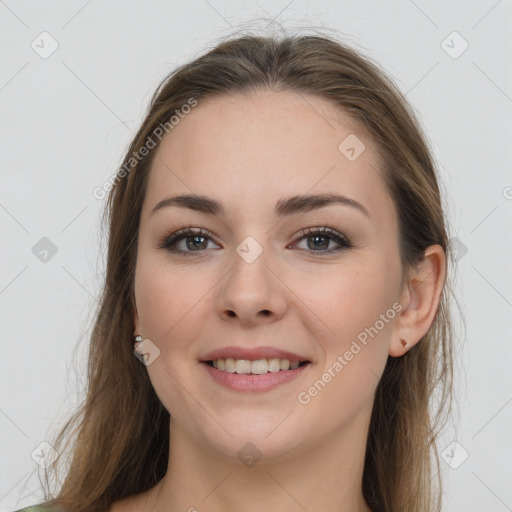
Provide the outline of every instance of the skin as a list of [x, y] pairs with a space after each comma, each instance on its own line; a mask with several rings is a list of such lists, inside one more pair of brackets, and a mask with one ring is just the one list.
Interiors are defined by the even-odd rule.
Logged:
[[[441, 246], [428, 247], [423, 264], [415, 269], [402, 269], [398, 251], [397, 211], [378, 171], [380, 162], [374, 143], [352, 119], [323, 99], [294, 93], [261, 90], [250, 94], [224, 96], [199, 103], [166, 137], [156, 151], [141, 216], [135, 284], [134, 332], [158, 346], [161, 354], [146, 368], [156, 393], [172, 417], [168, 474], [150, 491], [114, 503], [111, 512], [197, 510], [368, 511], [361, 489], [366, 440], [374, 393], [388, 357], [400, 357], [427, 332], [433, 320], [444, 283], [446, 262]], [[244, 393], [228, 390], [215, 383], [198, 361], [209, 351], [228, 345], [250, 347], [267, 344], [303, 355], [313, 363], [296, 379], [266, 393]], [[296, 398], [326, 372], [364, 329], [374, 325], [397, 302], [402, 308], [362, 349], [305, 405]], [[356, 200], [369, 211], [369, 218], [355, 208], [338, 204], [279, 218], [273, 212], [277, 201], [297, 194], [339, 193]], [[224, 204], [224, 215], [213, 215], [171, 205], [151, 215], [152, 208], [167, 196], [192, 193], [208, 196]], [[176, 246], [189, 253], [186, 256], [156, 246], [166, 234], [188, 227], [208, 229], [212, 235], [194, 252], [183, 238]], [[354, 247], [335, 251], [340, 246], [333, 238], [323, 238], [321, 249], [314, 249], [314, 235], [301, 239], [300, 231], [312, 227], [330, 227], [348, 238]], [[338, 149], [339, 144], [353, 132], [367, 147], [355, 161], [350, 161]], [[254, 237], [264, 252], [249, 264], [235, 250], [247, 236]], [[263, 457], [252, 467], [245, 466], [236, 454], [249, 441]], [[408, 347], [403, 347], [399, 338], [407, 339]]]

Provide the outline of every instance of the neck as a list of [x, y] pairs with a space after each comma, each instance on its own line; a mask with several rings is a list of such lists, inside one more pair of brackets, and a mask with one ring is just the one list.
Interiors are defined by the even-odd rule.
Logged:
[[171, 421], [171, 436], [168, 471], [165, 477], [152, 491], [150, 511], [185, 511], [194, 512], [206, 509], [213, 512], [231, 510], [243, 510], [249, 512], [265, 510], [295, 511], [300, 510], [330, 512], [366, 512], [370, 510], [363, 497], [362, 482], [367, 433], [371, 409], [340, 431], [333, 432], [329, 439], [322, 439], [321, 445], [315, 445], [269, 460], [262, 458], [251, 467], [243, 465], [238, 459], [230, 460], [211, 451]]

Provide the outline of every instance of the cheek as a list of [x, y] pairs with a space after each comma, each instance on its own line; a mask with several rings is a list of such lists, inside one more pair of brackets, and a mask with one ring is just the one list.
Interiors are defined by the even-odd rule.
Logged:
[[353, 340], [365, 341], [365, 335], [370, 339], [384, 339], [390, 332], [396, 313], [392, 306], [397, 297], [395, 292], [396, 284], [392, 269], [385, 270], [380, 264], [372, 266], [347, 266], [312, 278], [297, 280], [302, 283], [298, 294], [314, 314], [326, 335], [316, 340], [323, 343], [326, 354], [347, 350]]
[[387, 362], [391, 333], [398, 314], [393, 305], [397, 299], [398, 270], [377, 260], [343, 266], [332, 272], [306, 280], [299, 292], [315, 315], [310, 315], [309, 330], [320, 351], [319, 367], [297, 399], [304, 408], [303, 414], [322, 415], [327, 423], [333, 428], [340, 422], [345, 422], [371, 400]]
[[192, 271], [192, 266], [187, 270], [176, 268], [172, 269], [161, 264], [157, 265], [142, 264], [137, 270], [135, 281], [135, 291], [137, 299], [137, 307], [143, 336], [152, 339], [161, 344], [163, 349], [169, 349], [171, 345], [176, 350], [179, 346], [180, 340], [187, 339], [187, 332], [192, 331], [200, 325], [198, 318], [199, 314], [211, 300], [211, 291], [213, 284], [209, 283], [208, 279], [199, 278], [198, 274]]
[[387, 361], [390, 336], [398, 312], [392, 307], [396, 299], [395, 288], [390, 276], [392, 268], [388, 274], [379, 266], [361, 272], [354, 268], [341, 270], [336, 276], [309, 282], [309, 298], [317, 297], [309, 304], [326, 327], [323, 331], [327, 334], [319, 336], [317, 329], [315, 340], [322, 348], [322, 358], [316, 371], [297, 397], [301, 414], [311, 418], [322, 417], [324, 429], [338, 428], [340, 424], [347, 424], [358, 414], [369, 414], [374, 393]]
[[140, 258], [135, 277], [135, 289], [141, 334], [150, 340], [159, 348], [159, 356], [146, 368], [155, 392], [166, 409], [174, 416], [184, 421], [190, 416], [190, 411], [197, 410], [197, 404], [186, 390], [195, 388], [192, 384], [197, 377], [194, 372], [196, 368], [197, 345], [194, 344], [201, 336], [205, 308], [211, 308], [211, 292], [213, 285], [206, 279], [200, 279], [198, 273], [193, 271], [191, 265], [187, 268], [172, 268], [160, 262], [151, 262], [150, 257], [145, 260]]

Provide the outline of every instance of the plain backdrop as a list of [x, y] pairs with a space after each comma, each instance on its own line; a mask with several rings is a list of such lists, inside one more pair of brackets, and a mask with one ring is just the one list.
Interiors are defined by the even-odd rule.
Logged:
[[440, 169], [450, 225], [459, 250], [456, 291], [466, 325], [456, 318], [458, 413], [441, 440], [441, 464], [446, 483], [444, 511], [471, 512], [512, 510], [512, 448], [510, 440], [512, 429], [512, 271], [512, 146], [511, 142], [512, 108], [512, 0], [452, 1], [399, 0], [387, 1], [214, 0], [170, 1], [38, 1], [0, 0], [0, 42], [2, 49], [0, 69], [1, 150], [0, 215], [0, 299], [2, 359], [0, 401], [0, 511], [11, 511], [42, 499], [35, 455], [80, 399], [79, 386], [84, 377], [85, 355], [93, 308], [101, 288], [105, 245], [101, 245], [100, 214], [104, 204], [91, 193], [114, 173], [159, 81], [178, 65], [200, 55], [212, 41], [261, 18], [260, 25], [278, 23], [287, 28], [328, 27], [382, 66], [403, 90], [422, 121]]

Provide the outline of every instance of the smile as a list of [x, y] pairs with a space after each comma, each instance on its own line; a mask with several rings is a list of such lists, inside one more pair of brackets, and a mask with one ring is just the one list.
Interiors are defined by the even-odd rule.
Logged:
[[223, 372], [242, 374], [249, 374], [260, 375], [268, 373], [275, 373], [280, 371], [295, 370], [300, 366], [307, 364], [309, 361], [291, 361], [288, 359], [283, 359], [275, 358], [250, 360], [248, 359], [221, 358], [205, 362], [210, 366]]
[[292, 361], [285, 359], [258, 359], [254, 360], [228, 358], [204, 361], [199, 365], [204, 368], [211, 381], [231, 391], [242, 392], [267, 392], [290, 382], [309, 370], [312, 365], [310, 361]]

